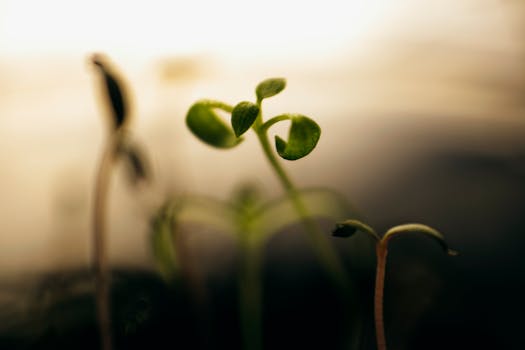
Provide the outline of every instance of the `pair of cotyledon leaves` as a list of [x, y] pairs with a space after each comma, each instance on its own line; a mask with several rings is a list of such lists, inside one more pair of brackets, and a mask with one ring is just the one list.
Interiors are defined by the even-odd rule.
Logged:
[[[199, 100], [190, 107], [186, 117], [186, 123], [192, 133], [202, 141], [212, 146], [225, 149], [234, 147], [243, 141], [242, 135], [252, 127], [260, 114], [260, 105], [263, 99], [271, 97], [282, 91], [286, 85], [286, 81], [281, 78], [273, 78], [262, 81], [256, 88], [257, 104], [246, 101], [240, 102], [234, 107], [218, 101], [210, 100]], [[320, 127], [311, 119], [301, 114], [282, 114], [271, 119], [257, 128], [256, 132], [266, 132], [268, 128], [277, 122], [290, 119], [291, 125], [287, 141], [275, 135], [275, 143], [278, 154], [283, 158], [289, 160], [299, 159], [309, 154], [316, 146], [321, 134]], [[231, 127], [221, 119], [216, 110], [231, 113]]]

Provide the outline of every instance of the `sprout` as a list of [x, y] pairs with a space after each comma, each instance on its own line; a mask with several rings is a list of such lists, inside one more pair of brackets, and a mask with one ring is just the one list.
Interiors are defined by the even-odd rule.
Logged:
[[435, 229], [429, 226], [415, 223], [400, 225], [390, 228], [381, 239], [375, 230], [366, 224], [358, 220], [347, 220], [337, 224], [332, 234], [336, 237], [350, 237], [359, 231], [366, 233], [376, 241], [376, 252], [377, 260], [375, 290], [374, 307], [376, 334], [378, 350], [386, 350], [386, 341], [384, 329], [383, 314], [383, 301], [384, 283], [388, 242], [394, 237], [411, 233], [419, 233], [428, 236], [436, 241], [448, 255], [454, 256], [458, 254], [456, 251], [449, 248], [442, 234]]

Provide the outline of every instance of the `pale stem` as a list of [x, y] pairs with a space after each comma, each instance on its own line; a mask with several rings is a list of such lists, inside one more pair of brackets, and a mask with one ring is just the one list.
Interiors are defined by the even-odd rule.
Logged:
[[101, 350], [112, 350], [112, 345], [111, 323], [110, 308], [110, 274], [107, 253], [106, 240], [107, 236], [106, 231], [106, 211], [108, 192], [110, 181], [111, 169], [115, 160], [116, 148], [118, 144], [119, 136], [116, 134], [111, 136], [102, 156], [96, 179], [94, 196], [93, 227], [93, 256], [92, 261], [95, 274], [96, 304], [97, 317], [98, 321], [101, 345]]

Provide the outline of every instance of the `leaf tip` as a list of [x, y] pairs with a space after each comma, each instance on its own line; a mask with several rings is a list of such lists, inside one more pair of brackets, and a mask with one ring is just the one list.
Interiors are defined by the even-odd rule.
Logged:
[[269, 78], [259, 83], [256, 88], [256, 92], [257, 100], [261, 102], [264, 98], [268, 98], [278, 94], [286, 87], [286, 79], [282, 78]]
[[459, 252], [455, 250], [448, 248], [447, 249], [446, 253], [450, 256], [458, 256], [459, 254]]
[[126, 95], [126, 88], [124, 83], [117, 72], [115, 72], [109, 59], [105, 54], [99, 53], [95, 53], [91, 55], [90, 60], [100, 71], [104, 80], [105, 90], [105, 94], [112, 113], [113, 125], [115, 130], [121, 129], [127, 122], [129, 118], [128, 117], [128, 98]]
[[357, 228], [355, 226], [351, 226], [344, 223], [337, 223], [335, 228], [333, 229], [332, 234], [333, 237], [338, 237], [345, 238], [349, 237], [353, 235], [357, 232]]
[[152, 178], [152, 173], [150, 165], [145, 153], [139, 145], [126, 139], [125, 141], [120, 143], [117, 151], [123, 158], [127, 166], [127, 172], [129, 181], [132, 186], [138, 187], [142, 184], [147, 184], [151, 182]]
[[259, 114], [260, 110], [258, 106], [250, 102], [244, 101], [238, 104], [233, 108], [231, 118], [231, 122], [234, 133], [236, 137], [240, 137], [243, 134], [252, 126], [256, 119]]

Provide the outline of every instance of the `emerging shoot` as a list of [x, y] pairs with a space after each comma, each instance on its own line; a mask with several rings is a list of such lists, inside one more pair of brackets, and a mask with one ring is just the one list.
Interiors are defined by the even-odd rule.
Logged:
[[96, 304], [96, 312], [98, 321], [101, 345], [102, 350], [111, 350], [113, 346], [111, 328], [110, 283], [110, 270], [107, 256], [106, 209], [111, 170], [117, 159], [122, 158], [128, 165], [128, 172], [131, 182], [135, 185], [149, 179], [149, 170], [144, 157], [138, 146], [131, 141], [125, 130], [129, 122], [129, 114], [128, 99], [123, 85], [106, 57], [100, 54], [94, 54], [91, 58], [92, 63], [97, 67], [102, 78], [103, 88], [109, 109], [111, 127], [106, 144], [98, 169], [95, 185], [93, 216], [93, 262], [95, 274]]
[[420, 224], [406, 224], [393, 227], [388, 230], [381, 239], [374, 229], [367, 225], [357, 220], [347, 220], [337, 224], [333, 232], [333, 236], [346, 238], [352, 236], [358, 231], [364, 232], [372, 237], [376, 242], [376, 252], [377, 260], [374, 303], [374, 315], [376, 332], [377, 346], [378, 350], [386, 350], [386, 341], [384, 328], [383, 311], [383, 298], [386, 261], [388, 250], [387, 248], [389, 240], [399, 235], [403, 235], [409, 233], [420, 233], [428, 236], [436, 241], [448, 255], [454, 256], [459, 253], [449, 248], [442, 234], [438, 231], [426, 225]]

